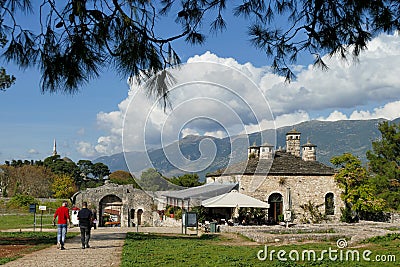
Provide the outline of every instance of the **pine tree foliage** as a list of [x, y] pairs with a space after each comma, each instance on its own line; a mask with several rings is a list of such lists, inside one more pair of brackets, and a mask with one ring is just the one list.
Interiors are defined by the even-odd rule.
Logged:
[[369, 161], [369, 166], [370, 170], [373, 174], [372, 182], [375, 184], [378, 190], [378, 195], [386, 199], [391, 209], [400, 210], [400, 124], [391, 124], [388, 122], [382, 122], [378, 127], [382, 135], [381, 139], [372, 142], [372, 146], [373, 150], [367, 152], [367, 157]]
[[[102, 70], [112, 67], [123, 77], [131, 76], [141, 81], [160, 74], [161, 79], [155, 78], [147, 89], [159, 96], [167, 96], [168, 84], [165, 69], [180, 63], [180, 59], [174, 45], [176, 40], [184, 40], [189, 44], [204, 44], [207, 33], [224, 31], [230, 24], [225, 15], [230, 11], [236, 16], [244, 17], [248, 23], [248, 32], [254, 46], [264, 51], [271, 60], [273, 70], [291, 80], [294, 76], [291, 66], [302, 51], [316, 55], [314, 64], [324, 69], [328, 67], [321, 56], [325, 53], [339, 56], [344, 59], [351, 57], [357, 58], [362, 50], [366, 49], [371, 38], [382, 32], [391, 33], [399, 29], [400, 2], [395, 0], [334, 1], [330, 0], [277, 0], [273, 1], [251, 0], [244, 0], [240, 3], [224, 0], [207, 1], [203, 0], [167, 0], [155, 1], [133, 0], [70, 0], [64, 1], [42, 0], [38, 3], [31, 0], [0, 0], [0, 35], [4, 49], [3, 54], [6, 60], [15, 62], [22, 68], [36, 66], [41, 70], [42, 78], [41, 85], [42, 91], [75, 93], [79, 87], [100, 75]], [[22, 14], [32, 14], [37, 20], [25, 28], [17, 18]], [[14, 82], [12, 76], [3, 76], [1, 85], [4, 90]], [[167, 23], [171, 30], [166, 32], [160, 30], [159, 23]]]

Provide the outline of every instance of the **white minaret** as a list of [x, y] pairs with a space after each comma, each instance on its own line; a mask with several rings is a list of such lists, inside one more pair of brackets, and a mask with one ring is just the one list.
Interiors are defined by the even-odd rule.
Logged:
[[287, 133], [286, 136], [286, 151], [291, 154], [296, 156], [300, 157], [300, 135], [302, 134], [295, 129], [293, 129]]
[[53, 156], [56, 156], [57, 155], [56, 144], [56, 139], [54, 139], [53, 153]]

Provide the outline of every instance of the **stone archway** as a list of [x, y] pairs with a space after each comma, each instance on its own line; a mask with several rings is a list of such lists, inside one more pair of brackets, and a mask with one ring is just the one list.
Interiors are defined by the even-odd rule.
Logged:
[[281, 194], [279, 193], [274, 193], [270, 195], [268, 199], [268, 203], [270, 206], [268, 210], [268, 220], [274, 223], [280, 222], [278, 217], [283, 214], [283, 198]]
[[141, 209], [140, 208], [137, 212], [137, 225], [141, 225], [142, 223], [142, 218], [143, 210]]
[[122, 208], [122, 199], [115, 195], [106, 195], [100, 200], [99, 205], [99, 226], [120, 226], [121, 224]]

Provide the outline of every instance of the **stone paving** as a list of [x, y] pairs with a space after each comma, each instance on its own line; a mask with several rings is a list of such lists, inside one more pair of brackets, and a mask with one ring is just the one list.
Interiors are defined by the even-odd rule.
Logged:
[[220, 228], [222, 232], [232, 232], [239, 233], [259, 243], [285, 243], [309, 241], [326, 240], [336, 241], [343, 238], [347, 241], [348, 245], [354, 245], [363, 240], [376, 236], [383, 236], [390, 233], [400, 233], [400, 223], [359, 222], [361, 223], [350, 224], [342, 223], [318, 224], [301, 224], [286, 228], [287, 227], [277, 225], [273, 226], [250, 226], [228, 227], [224, 226]]

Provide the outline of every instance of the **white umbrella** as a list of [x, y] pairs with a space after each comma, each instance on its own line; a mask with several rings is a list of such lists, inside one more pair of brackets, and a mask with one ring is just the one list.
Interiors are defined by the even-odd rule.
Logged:
[[210, 208], [213, 207], [229, 207], [234, 208], [238, 207], [245, 208], [249, 207], [256, 208], [269, 208], [269, 204], [265, 202], [261, 201], [257, 199], [244, 194], [242, 194], [235, 190], [231, 191], [231, 192], [224, 194], [202, 201], [202, 206]]

